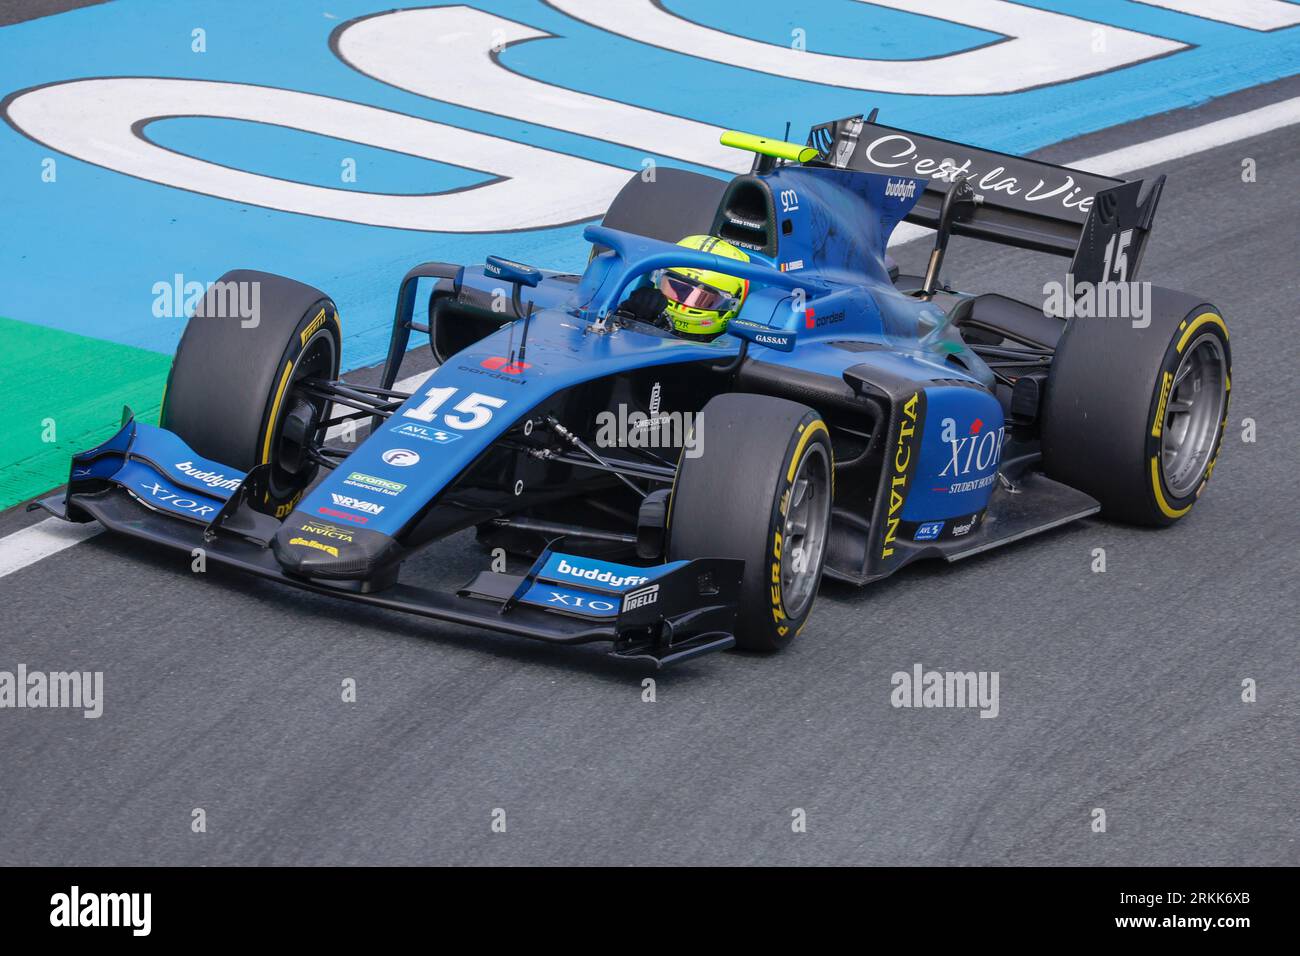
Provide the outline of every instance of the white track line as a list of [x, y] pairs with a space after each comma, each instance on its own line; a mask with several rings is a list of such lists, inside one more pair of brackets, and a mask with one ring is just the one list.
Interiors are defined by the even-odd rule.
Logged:
[[[1300, 123], [1300, 96], [1138, 144], [1064, 164], [1104, 175], [1112, 175], [1150, 167], [1241, 140], [1264, 134], [1276, 129]], [[0, 539], [0, 578], [85, 540], [103, 529], [96, 524], [70, 525], [56, 518], [50, 518]], [[932, 233], [929, 229], [904, 223], [894, 230], [889, 246], [895, 247]], [[400, 391], [412, 392], [429, 377], [430, 371], [416, 374], [395, 384]]]
[[1125, 172], [1147, 168], [1220, 146], [1266, 133], [1272, 130], [1300, 123], [1300, 96], [1141, 143], [1117, 149], [1070, 164], [1099, 174], [1113, 176]]
[[1280, 0], [1137, 0], [1139, 2], [1185, 14], [1260, 31], [1272, 31], [1300, 23], [1300, 7]]
[[74, 524], [52, 517], [0, 539], [0, 578], [87, 539], [105, 530], [98, 523]]

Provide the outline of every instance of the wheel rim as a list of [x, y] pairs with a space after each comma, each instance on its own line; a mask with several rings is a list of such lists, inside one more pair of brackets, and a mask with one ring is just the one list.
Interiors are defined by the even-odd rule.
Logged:
[[[309, 378], [332, 379], [336, 365], [336, 348], [333, 336], [321, 328], [308, 342], [297, 357], [290, 374], [290, 381], [284, 409], [276, 426], [278, 434], [272, 445], [274, 449], [271, 482], [273, 494], [282, 497], [301, 484], [301, 474], [315, 471], [299, 446], [301, 438], [285, 435], [285, 424], [297, 404], [308, 404], [314, 409], [317, 421], [323, 420], [328, 411], [329, 403], [324, 399], [303, 397], [296, 388], [298, 383]], [[292, 470], [284, 466], [287, 460], [297, 465]], [[285, 447], [291, 443], [293, 448]]]
[[1212, 456], [1225, 408], [1227, 371], [1225, 354], [1220, 340], [1211, 333], [1205, 333], [1195, 340], [1183, 356], [1174, 375], [1166, 402], [1160, 440], [1160, 458], [1163, 479], [1171, 494], [1180, 498], [1189, 494], [1203, 478]]
[[790, 491], [783, 527], [780, 575], [783, 610], [788, 619], [797, 619], [805, 613], [814, 595], [819, 576], [826, 542], [830, 511], [830, 466], [824, 445], [813, 443], [799, 463]]

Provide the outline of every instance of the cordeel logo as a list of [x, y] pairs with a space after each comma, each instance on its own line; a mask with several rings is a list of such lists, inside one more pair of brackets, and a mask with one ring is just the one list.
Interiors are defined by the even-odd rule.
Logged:
[[531, 363], [516, 361], [512, 362], [506, 357], [494, 356], [483, 360], [479, 365], [483, 368], [492, 371], [498, 371], [508, 375], [519, 375], [531, 367]]
[[940, 535], [944, 526], [944, 521], [922, 523], [917, 529], [914, 535], [914, 540], [919, 541], [936, 540]]
[[384, 463], [394, 467], [408, 467], [417, 464], [420, 460], [419, 454], [408, 449], [397, 448], [385, 451], [381, 456]]
[[447, 444], [460, 438], [458, 434], [426, 426], [413, 424], [402, 424], [390, 429], [391, 432], [405, 437], [442, 444]]

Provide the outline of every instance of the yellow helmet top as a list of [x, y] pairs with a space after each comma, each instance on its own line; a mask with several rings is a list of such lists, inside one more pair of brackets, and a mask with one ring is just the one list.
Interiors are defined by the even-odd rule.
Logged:
[[[716, 271], [690, 268], [671, 268], [660, 274], [657, 285], [668, 301], [665, 311], [676, 332], [689, 335], [714, 336], [725, 331], [729, 320], [739, 312], [748, 290], [748, 281]], [[679, 241], [679, 246], [745, 262], [751, 261], [748, 253], [721, 239], [705, 235], [691, 235]]]

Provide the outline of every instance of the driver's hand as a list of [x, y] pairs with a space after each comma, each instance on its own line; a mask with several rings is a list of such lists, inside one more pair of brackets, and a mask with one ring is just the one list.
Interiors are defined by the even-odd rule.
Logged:
[[660, 325], [662, 316], [667, 304], [667, 299], [658, 289], [651, 286], [647, 286], [634, 290], [624, 302], [620, 310], [628, 314], [637, 320], [654, 325]]

